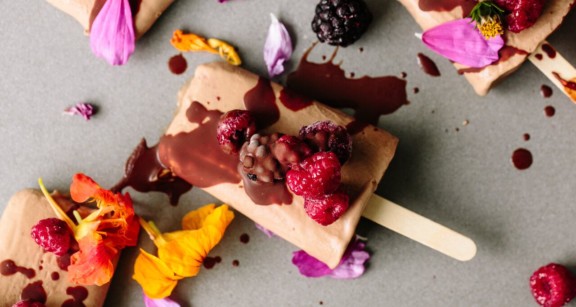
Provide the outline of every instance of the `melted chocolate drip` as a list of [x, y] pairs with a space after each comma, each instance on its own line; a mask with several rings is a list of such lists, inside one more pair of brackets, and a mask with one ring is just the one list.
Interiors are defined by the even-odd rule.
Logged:
[[427, 74], [431, 76], [435, 76], [436, 77], [441, 75], [439, 70], [436, 64], [430, 58], [425, 55], [421, 53], [417, 54], [418, 59], [418, 63], [422, 70]]
[[10, 276], [19, 273], [23, 274], [25, 276], [30, 279], [35, 277], [36, 275], [35, 270], [33, 269], [19, 266], [12, 260], [8, 259], [3, 261], [0, 264], [0, 274], [4, 276]]
[[531, 152], [526, 149], [522, 148], [519, 148], [513, 152], [512, 158], [512, 162], [515, 167], [520, 170], [522, 170], [526, 169], [530, 167], [533, 161], [533, 158]]
[[526, 141], [530, 140], [530, 134], [526, 133], [523, 135], [523, 139]]
[[47, 298], [47, 294], [42, 285], [43, 281], [36, 281], [25, 286], [21, 294], [21, 300], [24, 301], [36, 302], [45, 303]]
[[235, 259], [235, 260], [232, 261], [232, 265], [235, 267], [238, 267], [239, 265], [239, 261]]
[[463, 13], [462, 17], [468, 16], [470, 12], [475, 5], [477, 1], [465, 0], [419, 0], [418, 2], [419, 8], [423, 11], [439, 11], [437, 12], [446, 11], [451, 11], [459, 6], [462, 7]]
[[511, 46], [504, 46], [499, 52], [499, 59], [493, 63], [489, 65], [482, 67], [477, 68], [471, 67], [466, 68], [458, 69], [458, 73], [460, 74], [469, 73], [477, 73], [492, 65], [496, 65], [500, 62], [504, 62], [506, 61], [513, 56], [517, 54], [522, 55], [524, 55], [529, 54], [525, 51]]
[[57, 272], [52, 272], [51, 275], [51, 279], [55, 281], [59, 279], [60, 278], [60, 274]]
[[276, 97], [269, 80], [259, 77], [258, 81], [255, 87], [244, 94], [244, 104], [247, 110], [251, 112], [256, 120], [256, 125], [258, 130], [263, 129], [275, 123], [280, 118], [280, 113], [277, 105], [276, 104]]
[[406, 90], [406, 81], [393, 76], [371, 77], [364, 77], [356, 79], [346, 78], [345, 72], [337, 65], [332, 62], [338, 49], [336, 49], [327, 63], [313, 63], [308, 61], [308, 56], [317, 44], [313, 44], [304, 54], [296, 71], [292, 72], [287, 79], [288, 88], [336, 108], [351, 108], [355, 110], [355, 116], [357, 120], [377, 125], [380, 115], [392, 113], [402, 106], [408, 104]]
[[218, 111], [209, 111], [201, 104], [197, 102], [193, 102], [185, 113], [190, 122], [198, 125], [197, 128], [189, 132], [181, 132], [175, 135], [163, 135], [158, 145], [158, 156], [161, 163], [172, 169], [173, 173], [193, 185], [202, 188], [213, 186], [222, 183], [238, 183], [241, 179], [237, 171], [238, 158], [234, 156], [228, 155], [223, 152], [217, 142], [216, 133], [216, 128], [220, 117], [222, 113]]
[[572, 90], [576, 90], [576, 82], [563, 79], [557, 72], [552, 72], [556, 79], [558, 79], [563, 86], [568, 89]]
[[82, 302], [88, 297], [88, 291], [85, 287], [81, 286], [76, 286], [78, 287], [68, 287], [66, 291], [68, 295], [72, 296], [72, 298], [65, 301], [62, 305], [62, 307], [83, 307], [87, 306]]
[[178, 54], [178, 55], [173, 56], [169, 59], [168, 64], [169, 68], [172, 73], [177, 75], [181, 74], [185, 72], [187, 68], [187, 62], [183, 55], [182, 54]]
[[170, 199], [171, 205], [176, 205], [181, 195], [192, 189], [192, 185], [180, 178], [176, 176], [160, 163], [158, 156], [158, 146], [148, 147], [145, 139], [142, 139], [129, 158], [126, 163], [125, 169], [125, 173], [121, 181], [116, 184], [111, 190], [118, 192], [122, 191], [125, 187], [130, 186], [136, 190], [142, 192], [156, 191], [165, 193]]
[[547, 44], [543, 44], [542, 46], [542, 50], [545, 52], [548, 57], [552, 59], [555, 58], [556, 54], [556, 51], [551, 45]]
[[68, 267], [71, 263], [71, 259], [70, 261], [71, 254], [69, 253], [67, 253], [57, 258], [57, 264], [60, 269], [66, 271], [68, 270]]
[[538, 53], [536, 55], [535, 53], [535, 58], [539, 60], [542, 60], [543, 58], [542, 54]]
[[542, 85], [540, 91], [540, 95], [541, 93], [542, 97], [547, 98], [551, 97], [553, 93], [552, 88], [546, 85]]
[[295, 93], [286, 88], [283, 88], [280, 93], [279, 99], [285, 107], [293, 111], [297, 111], [307, 107], [312, 104], [313, 100]]
[[544, 109], [544, 111], [547, 117], [553, 117], [555, 114], [555, 108], [552, 106], [546, 106]]
[[248, 234], [247, 233], [243, 233], [240, 237], [240, 242], [245, 243], [243, 244], [247, 244], [249, 242], [250, 238]]
[[203, 266], [207, 269], [212, 269], [216, 264], [221, 262], [222, 258], [219, 256], [212, 257], [208, 256], [204, 259], [203, 264]]
[[285, 182], [283, 181], [274, 181], [271, 183], [264, 183], [251, 180], [249, 178], [243, 171], [242, 164], [238, 163], [238, 173], [242, 175], [243, 183], [245, 192], [255, 204], [261, 205], [284, 204], [291, 204], [293, 200], [293, 195], [289, 192]]

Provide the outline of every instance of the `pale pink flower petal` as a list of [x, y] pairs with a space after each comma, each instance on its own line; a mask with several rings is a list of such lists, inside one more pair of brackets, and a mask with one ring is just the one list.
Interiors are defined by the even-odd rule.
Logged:
[[169, 298], [158, 299], [154, 299], [150, 298], [144, 294], [143, 293], [144, 302], [146, 307], [180, 307], [180, 305]]
[[444, 23], [428, 30], [422, 34], [422, 42], [429, 48], [435, 52], [455, 62], [471, 67], [484, 67], [498, 60], [499, 56], [498, 52], [504, 45], [504, 41], [502, 37], [498, 36], [487, 40], [475, 27], [475, 23], [469, 18], [465, 18]]
[[89, 103], [77, 103], [77, 104], [64, 110], [64, 114], [71, 115], [78, 115], [83, 117], [84, 119], [89, 120], [94, 113], [94, 107]]
[[267, 236], [270, 238], [274, 237], [276, 235], [273, 232], [264, 227], [257, 223], [255, 223], [256, 228], [263, 232]]
[[290, 58], [293, 51], [292, 42], [288, 32], [283, 24], [271, 13], [271, 24], [269, 28], [268, 35], [264, 47], [264, 58], [268, 71], [269, 75], [271, 78], [281, 74], [284, 70], [284, 62]]
[[90, 43], [93, 53], [97, 56], [103, 58], [111, 65], [124, 65], [134, 51], [135, 47], [135, 39], [134, 28], [131, 9], [128, 0], [107, 0], [99, 13], [93, 23], [90, 32]]

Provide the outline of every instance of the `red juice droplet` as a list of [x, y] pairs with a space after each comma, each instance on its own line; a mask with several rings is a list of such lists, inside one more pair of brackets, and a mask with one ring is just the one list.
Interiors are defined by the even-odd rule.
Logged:
[[552, 88], [546, 85], [542, 85], [540, 89], [540, 95], [541, 93], [542, 97], [547, 98], [551, 97], [553, 93]]
[[432, 76], [436, 77], [441, 75], [439, 70], [435, 63], [428, 57], [422, 53], [418, 53], [417, 58], [418, 56], [418, 63], [423, 71], [429, 75]]
[[185, 72], [187, 68], [187, 62], [183, 55], [181, 54], [177, 54], [179, 55], [172, 56], [169, 60], [168, 64], [169, 68], [172, 73], [177, 75], [181, 74]]
[[533, 158], [531, 152], [526, 149], [522, 148], [518, 148], [520, 149], [515, 150], [512, 155], [512, 162], [515, 167], [520, 170], [522, 170], [526, 169], [530, 167], [533, 161]]
[[544, 109], [544, 111], [547, 117], [553, 117], [555, 114], [555, 108], [552, 106], [546, 106]]

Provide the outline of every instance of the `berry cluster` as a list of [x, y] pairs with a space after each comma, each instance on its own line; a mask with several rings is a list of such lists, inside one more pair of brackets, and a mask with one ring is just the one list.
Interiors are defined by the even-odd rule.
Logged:
[[234, 110], [224, 114], [220, 119], [217, 130], [217, 139], [223, 151], [229, 154], [239, 154], [239, 172], [248, 179], [259, 184], [271, 184], [284, 181], [293, 193], [305, 197], [304, 207], [307, 214], [317, 222], [323, 225], [329, 225], [338, 219], [348, 208], [349, 196], [340, 188], [341, 178], [341, 165], [350, 158], [352, 149], [352, 140], [345, 128], [328, 121], [317, 122], [301, 128], [299, 137], [275, 133], [268, 135], [255, 132], [254, 119], [249, 111]]
[[521, 1], [515, 0], [494, 0], [494, 3], [505, 10], [506, 10], [507, 14], [505, 18], [508, 30], [517, 33], [532, 26], [541, 15], [545, 4], [548, 0], [525, 0]]
[[576, 295], [576, 279], [567, 268], [561, 265], [553, 263], [551, 263], [536, 270], [530, 278], [530, 282], [531, 292], [539, 305], [549, 307], [560, 307], [572, 300]]
[[318, 39], [322, 42], [326, 42], [331, 45], [346, 47], [358, 40], [367, 29], [372, 20], [372, 15], [367, 6], [363, 0], [321, 0], [317, 5], [315, 11], [315, 15], [311, 24], [312, 29], [317, 35]]

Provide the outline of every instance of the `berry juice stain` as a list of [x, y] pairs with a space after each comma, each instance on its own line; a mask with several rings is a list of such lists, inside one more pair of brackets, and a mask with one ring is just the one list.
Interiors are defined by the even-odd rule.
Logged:
[[308, 61], [309, 55], [317, 44], [313, 44], [303, 55], [296, 70], [287, 76], [287, 88], [317, 100], [332, 107], [339, 108], [352, 108], [355, 112], [354, 117], [359, 121], [376, 125], [380, 116], [392, 113], [404, 105], [408, 104], [406, 89], [406, 80], [393, 76], [370, 77], [366, 76], [360, 78], [350, 79], [346, 77], [346, 73], [339, 65], [332, 63], [338, 50], [336, 49], [328, 61], [323, 63], [315, 63]]
[[212, 269], [216, 264], [221, 262], [221, 260], [222, 260], [220, 256], [212, 257], [208, 256], [204, 259], [203, 264], [203, 266], [207, 269]]
[[414, 87], [413, 89], [413, 93], [416, 94], [420, 93], [419, 92], [419, 88], [418, 87]]
[[436, 77], [441, 75], [439, 70], [436, 64], [430, 58], [425, 55], [421, 53], [417, 53], [417, 61], [422, 70], [428, 75]]
[[168, 64], [169, 69], [172, 73], [177, 75], [181, 74], [185, 72], [187, 68], [187, 62], [183, 55], [182, 54], [178, 54], [178, 55], [173, 56], [169, 59]]
[[240, 237], [240, 242], [245, 243], [243, 244], [247, 244], [249, 242], [250, 238], [248, 234], [247, 233], [243, 233]]
[[522, 148], [519, 148], [514, 151], [511, 158], [513, 164], [517, 169], [522, 170], [526, 169], [530, 167], [533, 161], [533, 158], [531, 152], [526, 149]]
[[59, 279], [60, 277], [59, 273], [57, 272], [52, 272], [51, 275], [51, 279], [55, 281]]
[[235, 267], [238, 267], [239, 265], [239, 261], [235, 259], [235, 260], [232, 261], [232, 265]]
[[0, 264], [0, 274], [4, 276], [10, 276], [19, 273], [23, 274], [25, 276], [30, 279], [35, 277], [36, 275], [35, 270], [33, 269], [19, 266], [12, 260], [8, 259], [3, 261]]
[[21, 296], [21, 300], [25, 301], [27, 300], [31, 302], [34, 302], [45, 303], [47, 298], [47, 295], [42, 285], [43, 281], [36, 281], [25, 286], [22, 291]]
[[311, 105], [313, 101], [312, 99], [305, 97], [293, 92], [286, 88], [283, 88], [280, 93], [279, 99], [284, 106], [289, 109], [293, 111], [297, 111], [305, 108]]
[[269, 80], [259, 77], [258, 81], [255, 87], [246, 92], [244, 96], [244, 104], [247, 110], [249, 110], [253, 115], [256, 121], [257, 130], [263, 129], [275, 123], [280, 118], [280, 113], [277, 105], [276, 104], [276, 97]]
[[546, 85], [542, 85], [540, 89], [540, 93], [542, 97], [547, 98], [548, 98], [552, 96], [553, 92], [552, 88]]
[[542, 60], [543, 58], [542, 54], [538, 53], [536, 55], [535, 53], [535, 58], [539, 60]]
[[82, 286], [78, 286], [76, 287], [69, 287], [66, 289], [66, 293], [72, 297], [72, 298], [65, 301], [62, 305], [62, 307], [85, 307], [85, 304], [83, 302], [88, 296], [88, 289]]
[[545, 52], [548, 57], [552, 59], [555, 58], [556, 54], [556, 51], [551, 45], [547, 44], [543, 44], [542, 46], [542, 50]]
[[526, 141], [530, 140], [530, 134], [526, 133], [522, 135], [524, 136], [523, 137], [524, 141]]
[[544, 112], [547, 117], [553, 117], [555, 114], [555, 108], [552, 106], [547, 106], [544, 108]]
[[71, 254], [69, 253], [67, 253], [57, 258], [57, 264], [60, 269], [66, 271], [68, 270], [68, 267], [71, 263], [71, 259], [70, 261]]

